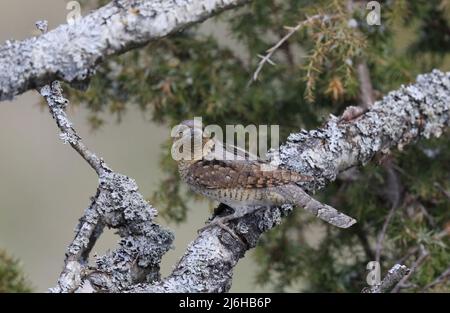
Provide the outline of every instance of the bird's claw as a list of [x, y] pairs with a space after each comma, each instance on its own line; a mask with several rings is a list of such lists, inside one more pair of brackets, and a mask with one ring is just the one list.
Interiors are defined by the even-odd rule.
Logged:
[[224, 224], [224, 221], [227, 221], [227, 219], [222, 220], [222, 218], [216, 220], [214, 220], [207, 223], [208, 224], [198, 230], [198, 233], [200, 233], [205, 230], [212, 227], [217, 226], [229, 233], [232, 237], [243, 244], [245, 244], [243, 241], [231, 228]]

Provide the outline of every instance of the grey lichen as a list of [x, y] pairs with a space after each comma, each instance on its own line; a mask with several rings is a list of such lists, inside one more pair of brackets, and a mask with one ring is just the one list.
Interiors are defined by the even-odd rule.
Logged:
[[[303, 183], [303, 187], [312, 192], [334, 180], [338, 174], [351, 167], [365, 164], [371, 160], [375, 154], [396, 147], [401, 147], [422, 137], [439, 136], [445, 128], [449, 126], [450, 116], [450, 73], [444, 73], [436, 70], [431, 73], [419, 76], [416, 83], [407, 87], [402, 86], [399, 90], [390, 93], [363, 115], [354, 120], [347, 121], [331, 116], [328, 122], [323, 128], [291, 134], [286, 144], [281, 147], [279, 166], [285, 166], [314, 177], [314, 181]], [[281, 208], [264, 208], [244, 217], [238, 222], [231, 222], [230, 226], [248, 245], [243, 245], [220, 229], [207, 229], [192, 243], [170, 276], [157, 283], [148, 285], [139, 285], [128, 291], [147, 292], [219, 292], [229, 290], [232, 278], [232, 269], [247, 250], [255, 246], [261, 234], [280, 223], [282, 216], [288, 215], [292, 208], [285, 207]], [[407, 272], [404, 267], [395, 267], [388, 275], [382, 286], [390, 286]]]
[[[119, 291], [130, 286], [131, 284], [144, 281], [150, 282], [159, 279], [159, 266], [162, 256], [171, 248], [174, 237], [170, 231], [152, 222], [157, 214], [156, 209], [149, 205], [139, 192], [135, 181], [123, 175], [112, 172], [108, 172], [100, 178], [99, 191], [96, 204], [97, 210], [106, 226], [116, 229], [121, 238], [119, 248], [100, 257], [96, 261], [97, 266], [91, 283], [101, 289], [105, 288], [109, 291]], [[107, 285], [99, 285], [99, 280], [105, 283]], [[103, 280], [98, 277], [104, 275]]]
[[367, 164], [377, 153], [381, 153], [395, 147], [400, 148], [420, 138], [439, 137], [449, 124], [450, 115], [449, 111], [450, 101], [450, 73], [443, 73], [435, 69], [432, 73], [419, 75], [415, 84], [408, 86], [403, 86], [395, 91], [391, 92], [380, 101], [376, 102], [369, 111], [353, 121], [348, 122], [331, 117], [323, 128], [291, 134], [286, 142], [280, 149], [281, 166], [285, 166], [307, 175], [314, 177], [314, 181], [302, 183], [302, 187], [310, 191], [324, 187], [328, 182], [335, 180], [337, 174], [350, 167]]
[[[139, 192], [135, 181], [128, 177], [108, 170], [102, 174], [96, 196], [80, 221], [75, 238], [68, 249], [65, 268], [58, 282], [58, 287], [51, 291], [58, 292], [75, 292], [88, 280], [90, 285], [96, 290], [115, 292], [121, 291], [141, 282], [152, 282], [159, 279], [159, 266], [162, 256], [171, 248], [174, 237], [170, 231], [152, 222], [157, 214], [156, 209], [149, 205]], [[84, 259], [101, 233], [95, 235], [95, 229], [99, 225], [115, 229], [121, 238], [118, 248], [97, 258], [95, 267], [90, 267]]]
[[[238, 260], [233, 252], [237, 253], [221, 241], [221, 236], [218, 229], [209, 229], [200, 234], [196, 240], [189, 245], [184, 256], [179, 262], [171, 275], [162, 281], [151, 285], [139, 285], [130, 290], [134, 292], [225, 292], [231, 287], [232, 271]], [[245, 249], [241, 246], [240, 253]], [[236, 246], [234, 241], [232, 247]]]
[[[142, 196], [135, 181], [127, 176], [114, 172], [106, 165], [104, 161], [91, 152], [82, 142], [65, 111], [66, 106], [69, 102], [62, 94], [62, 89], [59, 83], [56, 81], [41, 88], [40, 93], [46, 99], [50, 112], [61, 132], [60, 137], [74, 148], [91, 166], [97, 173], [99, 177], [99, 185], [90, 205], [85, 211], [76, 229], [75, 237], [67, 249], [65, 265], [58, 281], [58, 286], [52, 289], [53, 292], [77, 292], [81, 288], [88, 285], [94, 290], [120, 291], [128, 288], [134, 284], [142, 282], [151, 282], [159, 279], [159, 265], [162, 257], [171, 247], [174, 238], [172, 232], [154, 223], [157, 212]], [[89, 267], [88, 262], [89, 255], [105, 226], [116, 230], [121, 239], [118, 248], [96, 259], [96, 267]]]
[[[64, 24], [42, 35], [21, 41], [7, 41], [0, 49], [0, 100], [10, 99], [14, 96], [30, 89], [37, 88], [58, 79], [70, 83], [76, 87], [85, 88], [88, 80], [95, 72], [95, 67], [107, 57], [124, 52], [165, 36], [193, 23], [199, 22], [221, 11], [249, 1], [247, 0], [159, 0], [155, 1], [143, 0], [116, 0], [69, 24]], [[46, 25], [42, 21], [36, 25], [45, 33]]]
[[[236, 221], [230, 221], [230, 227], [243, 239], [238, 241], [221, 228], [205, 228], [191, 244], [171, 274], [162, 280], [159, 276], [159, 265], [162, 256], [171, 246], [173, 234], [153, 222], [156, 212], [142, 197], [134, 180], [114, 172], [84, 146], [64, 112], [67, 101], [63, 98], [58, 84], [53, 84], [40, 90], [48, 102], [51, 112], [62, 132], [76, 135], [75, 143], [69, 142], [97, 171], [100, 181], [97, 193], [81, 220], [74, 241], [69, 247], [64, 270], [54, 291], [77, 291], [178, 292], [227, 292], [231, 285], [233, 269], [245, 252], [256, 245], [261, 234], [280, 223], [283, 217], [293, 210], [288, 206], [277, 208], [263, 208]], [[450, 73], [434, 72], [418, 76], [417, 83], [392, 92], [372, 106], [369, 111], [353, 120], [343, 120], [332, 116], [323, 128], [291, 134], [286, 144], [280, 148], [278, 164], [312, 176], [314, 181], [304, 182], [302, 186], [311, 192], [334, 180], [339, 173], [351, 167], [366, 164], [377, 153], [386, 151], [394, 147], [401, 147], [422, 137], [440, 136], [450, 121]], [[86, 261], [92, 247], [104, 226], [113, 227], [121, 237], [118, 249], [97, 258], [95, 267], [89, 267]]]
[[365, 287], [362, 291], [364, 293], [386, 293], [391, 291], [404, 277], [410, 273], [410, 269], [404, 265], [395, 264], [388, 272], [381, 282], [372, 286], [369, 288]]

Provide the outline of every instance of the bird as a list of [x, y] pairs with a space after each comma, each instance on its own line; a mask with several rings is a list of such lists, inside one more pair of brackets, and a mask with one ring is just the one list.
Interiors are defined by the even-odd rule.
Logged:
[[180, 177], [193, 191], [210, 199], [215, 200], [232, 208], [234, 212], [228, 215], [220, 217], [217, 216], [200, 230], [217, 225], [228, 232], [235, 238], [241, 240], [225, 223], [239, 218], [262, 208], [274, 207], [288, 204], [302, 208], [328, 223], [341, 228], [347, 228], [354, 224], [356, 220], [313, 198], [298, 185], [306, 181], [310, 181], [314, 178], [289, 169], [273, 165], [269, 162], [253, 156], [245, 150], [239, 147], [223, 143], [219, 140], [206, 134], [201, 126], [193, 120], [186, 120], [174, 127], [172, 134], [174, 141], [172, 148], [172, 155], [183, 150], [183, 157], [176, 157]]

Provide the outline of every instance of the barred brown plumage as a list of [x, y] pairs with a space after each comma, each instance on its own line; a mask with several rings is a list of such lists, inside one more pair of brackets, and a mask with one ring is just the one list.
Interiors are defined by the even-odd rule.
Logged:
[[[339, 212], [335, 209], [314, 199], [305, 192], [299, 185], [302, 181], [311, 181], [311, 177], [280, 167], [274, 166], [267, 162], [257, 159], [251, 159], [246, 152], [244, 159], [234, 157], [239, 148], [233, 146], [228, 147], [213, 138], [205, 137], [201, 128], [196, 126], [194, 122], [190, 120], [182, 123], [176, 133], [180, 135], [174, 138], [192, 149], [191, 158], [177, 160], [181, 179], [189, 185], [194, 191], [207, 197], [225, 204], [234, 209], [234, 213], [225, 217], [217, 218], [207, 226], [218, 225], [231, 233], [235, 239], [241, 239], [223, 223], [241, 217], [262, 207], [279, 206], [285, 204], [291, 204], [302, 208], [331, 224], [345, 229], [356, 222], [353, 218]], [[195, 138], [202, 143], [200, 147], [191, 144]], [[220, 158], [228, 153], [228, 158]]]

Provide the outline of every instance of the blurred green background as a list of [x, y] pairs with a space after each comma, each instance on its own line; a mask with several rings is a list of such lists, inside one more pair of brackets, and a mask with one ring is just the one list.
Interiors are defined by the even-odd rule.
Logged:
[[[168, 224], [176, 233], [175, 249], [163, 260], [163, 274], [167, 274], [209, 215], [206, 202], [198, 202], [179, 180], [175, 164], [169, 154], [169, 125], [194, 116], [202, 116], [205, 124], [279, 124], [282, 142], [290, 132], [320, 127], [331, 114], [340, 115], [347, 106], [361, 103], [359, 67], [366, 65], [373, 87], [370, 91], [377, 100], [391, 90], [414, 81], [417, 75], [437, 68], [443, 71], [450, 70], [450, 0], [411, 1], [401, 0], [381, 0], [381, 26], [370, 26], [366, 20], [368, 1], [346, 0], [257, 0], [243, 8], [227, 12], [215, 19], [109, 60], [101, 65], [86, 92], [65, 91], [72, 103], [69, 112], [86, 144], [105, 159], [115, 170], [135, 178], [144, 194], [170, 220], [184, 222], [179, 226]], [[345, 231], [328, 226], [297, 209], [279, 226], [262, 236], [257, 248], [244, 258], [235, 270], [232, 291], [306, 291], [359, 292], [366, 286], [367, 262], [375, 259], [375, 247], [390, 208], [396, 209], [387, 230], [380, 259], [382, 274], [399, 260], [410, 267], [418, 260], [421, 249], [414, 253], [407, 252], [419, 245], [429, 252], [429, 257], [415, 273], [404, 291], [421, 291], [449, 266], [450, 200], [446, 194], [450, 187], [450, 139], [448, 132], [439, 139], [426, 140], [410, 145], [403, 151], [395, 150], [362, 168], [354, 168], [347, 178], [344, 174], [315, 196], [356, 218], [359, 223]], [[73, 228], [96, 189], [97, 178], [81, 158], [58, 139], [58, 131], [46, 110], [39, 106], [40, 99], [35, 92], [28, 92], [12, 102], [3, 102], [0, 124], [3, 130], [0, 135], [2, 161], [0, 165], [0, 247], [21, 260], [25, 273], [37, 292], [54, 285], [62, 265], [65, 248], [72, 238]], [[34, 22], [40, 19], [49, 19], [51, 29], [66, 21], [65, 0], [30, 1], [3, 1], [0, 5], [1, 40], [26, 38], [36, 33]], [[287, 34], [283, 26], [293, 26], [313, 15], [321, 17], [295, 33], [272, 57], [278, 66], [265, 65], [258, 82], [244, 88], [258, 63], [258, 56]], [[114, 247], [117, 238], [110, 232], [102, 236], [94, 252], [100, 253]], [[448, 281], [430, 289], [434, 291], [449, 291]], [[104, 3], [108, 0], [79, 0], [84, 4]], [[100, 128], [92, 133], [92, 125]]]

